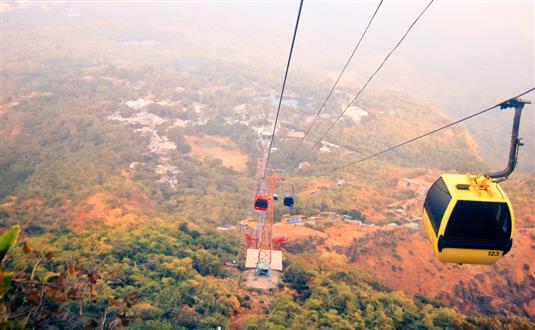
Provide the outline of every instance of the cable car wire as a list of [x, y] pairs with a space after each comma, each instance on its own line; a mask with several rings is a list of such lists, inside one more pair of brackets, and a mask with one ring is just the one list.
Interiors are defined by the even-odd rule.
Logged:
[[282, 87], [275, 119], [271, 138], [266, 159], [265, 167], [263, 173], [263, 177], [265, 177], [266, 173], [269, 163], [271, 152], [272, 147], [276, 131], [279, 116], [283, 97], [290, 65], [294, 47], [295, 42], [302, 9], [303, 3], [304, 0], [301, 0], [300, 3], [294, 31], [290, 50], [287, 63]]
[[403, 42], [409, 33], [415, 25], [428, 9], [435, 0], [431, 0], [427, 5], [411, 24], [402, 37], [394, 47], [387, 55], [379, 66], [366, 82], [360, 89], [352, 100], [346, 107], [343, 111], [329, 127], [320, 137], [313, 146], [313, 147], [319, 144], [321, 141], [331, 130], [357, 99], [366, 88], [373, 79], [383, 67], [387, 61], [391, 56]]
[[346, 70], [360, 45], [363, 39], [375, 18], [384, 0], [380, 0], [380, 1], [366, 27], [348, 59], [330, 90], [328, 94], [322, 103], [315, 116], [297, 146], [291, 154], [295, 153], [298, 151], [302, 144], [309, 134], [314, 124], [325, 107], [327, 103], [337, 86], [342, 76]]
[[[326, 173], [330, 173], [353, 166], [357, 164], [378, 156], [403, 146], [428, 136], [450, 127], [480, 115], [494, 109], [500, 107], [504, 103], [508, 101], [525, 95], [535, 90], [535, 87], [534, 87], [516, 96], [512, 97], [493, 106], [485, 109], [473, 114], [438, 128], [413, 138], [400, 143], [388, 148], [345, 165], [331, 169]], [[322, 175], [323, 173], [319, 174]]]
[[336, 124], [347, 111], [349, 108], [366, 88], [371, 81], [377, 74], [379, 72], [390, 57], [402, 43], [408, 34], [434, 1], [435, 0], [431, 0], [428, 4], [412, 23], [402, 37], [394, 47], [387, 55], [379, 66], [374, 73], [370, 76], [365, 84], [361, 88], [356, 95], [343, 111], [329, 127], [322, 135], [318, 140], [318, 142], [324, 138]]

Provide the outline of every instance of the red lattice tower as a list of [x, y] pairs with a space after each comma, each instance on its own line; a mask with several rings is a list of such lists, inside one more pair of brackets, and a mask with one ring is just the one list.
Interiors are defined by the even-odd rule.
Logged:
[[269, 199], [268, 208], [266, 211], [261, 213], [259, 220], [259, 226], [262, 230], [258, 230], [259, 235], [257, 240], [258, 254], [258, 259], [256, 269], [256, 276], [267, 276], [271, 277], [272, 266], [273, 234], [274, 206], [274, 201], [273, 196], [279, 182], [284, 180], [281, 174], [283, 174], [285, 170], [272, 170], [274, 174], [264, 178], [268, 186], [268, 194]]

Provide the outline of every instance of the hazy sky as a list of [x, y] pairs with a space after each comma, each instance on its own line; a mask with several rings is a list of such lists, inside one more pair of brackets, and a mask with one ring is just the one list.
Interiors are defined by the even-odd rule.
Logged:
[[[534, 2], [492, 1], [435, 1], [382, 71], [373, 85], [378, 86], [391, 83], [398, 89], [416, 90], [425, 94], [441, 87], [459, 88], [463, 93], [491, 88], [490, 96], [498, 93], [505, 96], [534, 84]], [[43, 2], [23, 2], [25, 6], [49, 6], [51, 11], [62, 11], [69, 15], [76, 14], [70, 21], [99, 20], [128, 21], [133, 33], [164, 38], [198, 49], [198, 56], [215, 56], [260, 67], [283, 71], [299, 1], [213, 1], [195, 2], [173, 1], [66, 1], [57, 3]], [[345, 62], [379, 1], [305, 1], [292, 67], [293, 77], [298, 77], [300, 70], [321, 75], [332, 79]], [[344, 81], [351, 83], [360, 82], [369, 76], [428, 1], [392, 1], [386, 0], [353, 61]], [[18, 3], [7, 1], [8, 7]], [[10, 15], [5, 13], [5, 19], [9, 21]], [[34, 22], [33, 27], [38, 27], [40, 22]]]

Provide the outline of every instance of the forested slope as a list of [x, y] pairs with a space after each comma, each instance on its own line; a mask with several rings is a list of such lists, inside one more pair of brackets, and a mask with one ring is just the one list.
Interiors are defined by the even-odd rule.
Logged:
[[[245, 288], [238, 275], [240, 241], [237, 230], [214, 234], [218, 226], [229, 229], [250, 217], [256, 162], [261, 152], [257, 139], [262, 131], [271, 128], [274, 97], [279, 81], [269, 74], [259, 77], [255, 69], [216, 61], [178, 61], [172, 65], [125, 68], [86, 59], [44, 59], [34, 66], [10, 66], [2, 73], [7, 82], [1, 105], [2, 135], [0, 162], [0, 229], [21, 223], [24, 232], [4, 267], [19, 274], [3, 301], [2, 318], [13, 327], [65, 327], [200, 328], [230, 327], [278, 329], [286, 326], [308, 328], [371, 328], [379, 325], [394, 328], [442, 327], [491, 328], [530, 328], [533, 323], [513, 315], [467, 316], [439, 302], [392, 290], [360, 271], [326, 263], [303, 265], [298, 258], [289, 258], [283, 284], [273, 292], [261, 293]], [[344, 173], [329, 172], [319, 179], [317, 175], [342, 162], [349, 161], [422, 131], [444, 124], [448, 119], [432, 106], [417, 102], [406, 94], [377, 88], [357, 105], [368, 114], [359, 119], [345, 118], [327, 141], [338, 146], [328, 151], [308, 150], [286, 157], [297, 141], [288, 134], [302, 130], [308, 117], [317, 109], [325, 83], [313, 78], [292, 85], [273, 162], [297, 171], [291, 181], [298, 189], [297, 207], [277, 213], [277, 221], [288, 214], [313, 216], [320, 212], [350, 213], [372, 224], [386, 225], [391, 219], [385, 208], [394, 201], [415, 198], [414, 192], [396, 191], [398, 180], [446, 170], [466, 171], [483, 167], [474, 143], [463, 127]], [[333, 107], [319, 123], [322, 129], [346, 101], [343, 93], [334, 98]], [[528, 205], [530, 189], [518, 188], [519, 200]], [[299, 156], [314, 166], [297, 172]], [[238, 167], [227, 161], [230, 153], [245, 162]], [[475, 297], [467, 303], [480, 304]], [[329, 222], [322, 230], [337, 225]]]

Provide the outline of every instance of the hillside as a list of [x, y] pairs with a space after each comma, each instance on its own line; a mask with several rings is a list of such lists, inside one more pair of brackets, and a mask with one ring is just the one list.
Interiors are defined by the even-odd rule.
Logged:
[[125, 327], [137, 329], [203, 329], [216, 327], [250, 329], [278, 327], [285, 324], [294, 327], [317, 327], [337, 329], [380, 327], [477, 327], [517, 329], [530, 326], [527, 320], [513, 317], [466, 317], [436, 301], [420, 296], [413, 298], [399, 291], [392, 291], [365, 274], [354, 270], [343, 270], [333, 258], [324, 259], [321, 267], [302, 266], [306, 259], [292, 260], [284, 273], [284, 284], [273, 292], [258, 292], [244, 287], [237, 269], [230, 266], [238, 253], [238, 243], [217, 233], [196, 230], [183, 223], [176, 226], [177, 218], [153, 216], [148, 223], [127, 226], [128, 235], [124, 235], [124, 227], [101, 227], [75, 234], [65, 229], [52, 231], [46, 235], [23, 235], [11, 252], [5, 268], [17, 272], [17, 277], [7, 295], [11, 298], [0, 304], [2, 326], [19, 328], [30, 327]]
[[[301, 256], [303, 252], [307, 261], [320, 267], [322, 262], [335, 255], [338, 262], [338, 267], [345, 269], [359, 269], [375, 277], [381, 283], [411, 295], [422, 295], [436, 299], [463, 312], [506, 315], [515, 314], [535, 319], [534, 301], [532, 293], [535, 289], [535, 278], [532, 273], [535, 265], [531, 257], [535, 244], [535, 222], [533, 216], [533, 205], [527, 202], [533, 191], [532, 178], [523, 176], [512, 179], [503, 185], [509, 189], [517, 218], [517, 228], [514, 247], [508, 256], [491, 267], [466, 265], [449, 265], [440, 263], [433, 254], [431, 246], [427, 240], [421, 220], [423, 196], [418, 194], [418, 183], [423, 182], [427, 187], [431, 182], [426, 179], [414, 178], [401, 180], [400, 183], [415, 183], [411, 188], [399, 183], [400, 192], [412, 190], [415, 195], [405, 200], [401, 199], [392, 204], [388, 199], [383, 201], [374, 198], [375, 209], [361, 207], [364, 223], [353, 222], [338, 216], [325, 215], [318, 218], [313, 217], [298, 225], [292, 225], [282, 222], [276, 225], [276, 232], [287, 239], [284, 246], [289, 253]], [[308, 199], [321, 197], [319, 191], [315, 196], [307, 191], [302, 197], [305, 204]], [[365, 205], [370, 201], [359, 199], [359, 203]], [[367, 190], [368, 196], [374, 192]]]
[[[16, 272], [6, 294], [0, 296], [0, 328], [199, 329], [300, 329], [409, 328], [524, 329], [535, 328], [535, 285], [533, 253], [535, 246], [534, 174], [514, 173], [504, 185], [515, 206], [518, 227], [512, 252], [492, 267], [444, 265], [436, 261], [422, 229], [422, 201], [431, 182], [443, 171], [480, 172], [500, 165], [485, 163], [486, 149], [461, 125], [349, 169], [334, 171], [338, 167], [452, 121], [437, 105], [421, 101], [419, 94], [409, 94], [380, 85], [369, 88], [317, 148], [312, 144], [346, 106], [355, 86], [342, 83], [317, 121], [312, 135], [296, 153], [292, 152], [314, 115], [330, 82], [311, 73], [301, 72], [288, 84], [270, 165], [288, 170], [279, 194], [295, 189], [296, 205], [291, 209], [277, 207], [274, 236], [285, 237], [283, 282], [269, 292], [248, 288], [242, 272], [244, 240], [241, 225], [257, 226], [252, 200], [274, 116], [280, 90], [280, 72], [217, 59], [227, 41], [219, 39], [212, 55], [201, 56], [194, 51], [201, 40], [189, 41], [187, 31], [175, 32], [170, 26], [149, 30], [126, 19], [110, 20], [52, 8], [45, 16], [36, 8], [14, 13], [3, 24], [5, 41], [2, 45], [2, 93], [0, 103], [0, 232], [21, 224], [22, 234], [1, 265], [0, 285], [4, 284], [3, 270]], [[298, 225], [289, 225], [287, 218], [303, 219]], [[39, 30], [34, 28], [33, 19], [42, 19]]]
[[[67, 230], [83, 235], [104, 230], [130, 231], [131, 226], [149, 226], [154, 223], [156, 214], [171, 214], [179, 220], [211, 229], [218, 225], [232, 226], [250, 215], [249, 205], [259, 147], [255, 141], [258, 133], [269, 127], [271, 101], [265, 100], [262, 92], [242, 88], [242, 82], [221, 80], [221, 85], [199, 91], [189, 77], [201, 70], [194, 65], [179, 75], [148, 70], [137, 71], [72, 63], [69, 69], [55, 68], [54, 75], [62, 78], [51, 90], [46, 76], [48, 71], [39, 72], [38, 79], [22, 87], [3, 107], [2, 117], [8, 138], [2, 146], [2, 205], [3, 227], [16, 223], [27, 223], [25, 234], [46, 243], [52, 232]], [[292, 212], [310, 216], [323, 211], [361, 214], [372, 227], [327, 222], [325, 229], [309, 228], [296, 230], [281, 224], [276, 225], [276, 235], [287, 237], [286, 249], [300, 258], [291, 260], [324, 260], [323, 255], [333, 257], [339, 270], [363, 270], [385, 286], [402, 290], [410, 297], [415, 294], [433, 298], [464, 313], [533, 317], [533, 304], [526, 295], [533, 291], [533, 266], [528, 260], [533, 237], [519, 230], [517, 243], [510, 256], [496, 267], [481, 271], [441, 265], [434, 260], [419, 226], [421, 203], [426, 188], [437, 174], [436, 168], [466, 170], [480, 166], [477, 148], [465, 130], [460, 128], [379, 160], [370, 162], [337, 176], [318, 178], [314, 176], [343, 159], [348, 161], [385, 146], [386, 142], [408, 137], [406, 130], [416, 121], [415, 132], [428, 130], [448, 120], [434, 109], [392, 91], [374, 91], [360, 106], [367, 116], [345, 118], [326, 150], [306, 153], [304, 160], [320, 164], [301, 171], [291, 180], [295, 185], [298, 203]], [[526, 175], [510, 188], [525, 216], [519, 216], [519, 226], [530, 227], [533, 222], [533, 210], [528, 201], [533, 185], [532, 178]], [[296, 117], [283, 124], [278, 153], [274, 153], [274, 163], [285, 164], [298, 158], [282, 158], [296, 143], [292, 136], [302, 128], [290, 124], [304, 119]], [[224, 103], [216, 101], [222, 87], [240, 90]], [[213, 77], [223, 77], [229, 68], [213, 64], [211, 68]], [[316, 101], [311, 98], [295, 101], [303, 104], [305, 114], [313, 109]], [[261, 315], [267, 304], [258, 302], [252, 315]], [[296, 85], [301, 94], [315, 87]], [[252, 96], [261, 106], [241, 101]], [[372, 140], [363, 138], [368, 131], [377, 132]], [[102, 85], [114, 86], [114, 93], [109, 93]], [[252, 321], [238, 317], [232, 324]], [[320, 125], [334, 114], [329, 112]]]

